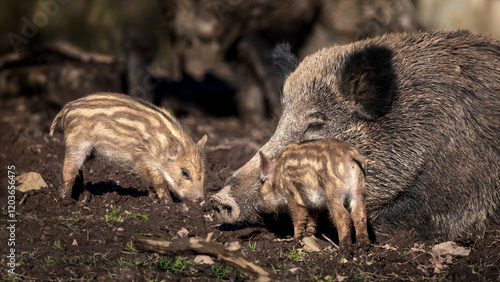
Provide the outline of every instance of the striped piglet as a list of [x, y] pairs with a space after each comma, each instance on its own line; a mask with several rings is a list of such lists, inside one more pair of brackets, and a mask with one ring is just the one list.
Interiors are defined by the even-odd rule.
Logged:
[[207, 139], [206, 134], [196, 145], [188, 133], [184, 131], [176, 119], [166, 111], [149, 103], [122, 94], [108, 93], [97, 93], [68, 103], [57, 115], [51, 125], [50, 132], [51, 137], [57, 124], [61, 119], [65, 135], [65, 155], [62, 176], [63, 180], [60, 189], [60, 196], [64, 201], [71, 192], [77, 175], [87, 157], [92, 153], [120, 165], [131, 167], [136, 171], [145, 176], [155, 190], [159, 198], [167, 203], [172, 199], [166, 188], [180, 199], [195, 199], [202, 198], [204, 193], [203, 187], [205, 170], [204, 147]]

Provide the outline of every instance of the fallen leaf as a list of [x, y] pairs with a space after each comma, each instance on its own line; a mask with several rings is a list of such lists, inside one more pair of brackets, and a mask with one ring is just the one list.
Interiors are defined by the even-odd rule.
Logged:
[[339, 282], [344, 280], [348, 277], [346, 276], [337, 275], [337, 281], [339, 281]]
[[34, 172], [30, 172], [28, 173], [23, 173], [16, 177], [15, 180], [17, 181], [18, 185], [16, 186], [16, 190], [22, 192], [27, 192], [33, 190], [39, 190], [48, 186], [39, 173]]
[[302, 243], [304, 244], [303, 249], [306, 252], [319, 252], [320, 250], [317, 238], [313, 236], [309, 236], [302, 239]]
[[293, 267], [295, 268], [290, 268], [288, 271], [292, 274], [298, 274], [298, 272], [303, 272], [303, 269], [299, 267]]
[[449, 241], [448, 242], [444, 242], [436, 245], [432, 248], [431, 254], [434, 256], [443, 256], [447, 255], [456, 256], [467, 256], [470, 254], [470, 250], [466, 248], [458, 246], [455, 242]]
[[470, 254], [470, 250], [466, 248], [458, 246], [455, 242], [449, 241], [435, 245], [430, 252], [432, 256], [429, 260], [434, 266], [434, 273], [441, 273], [442, 270], [448, 267], [449, 264], [452, 264], [453, 256], [467, 256]]
[[394, 247], [387, 244], [386, 244], [382, 246], [381, 247], [388, 250], [396, 250], [398, 249]]

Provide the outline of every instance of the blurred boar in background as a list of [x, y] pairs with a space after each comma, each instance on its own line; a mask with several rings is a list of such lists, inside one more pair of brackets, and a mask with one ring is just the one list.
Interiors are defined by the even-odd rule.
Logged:
[[[286, 78], [283, 93], [283, 112], [274, 135], [260, 150], [272, 159], [289, 143], [328, 137], [340, 138], [356, 147], [367, 161], [366, 184], [367, 194], [366, 205], [369, 222], [376, 232], [389, 232], [395, 229], [411, 230], [420, 238], [452, 239], [483, 228], [490, 222], [499, 223], [500, 213], [500, 42], [491, 37], [461, 30], [453, 32], [441, 32], [389, 34], [349, 44], [323, 49], [307, 57], [300, 63], [290, 52], [289, 46], [281, 45], [274, 51], [274, 60]], [[255, 155], [249, 162], [235, 172], [226, 182], [225, 187], [210, 199], [225, 223], [258, 222], [260, 218], [257, 204], [260, 185], [259, 156]]]
[[263, 153], [259, 151], [261, 162], [261, 178], [262, 186], [259, 193], [258, 209], [268, 213], [276, 213], [287, 205], [294, 224], [294, 237], [299, 239], [305, 236], [314, 236], [321, 211], [327, 208], [338, 233], [340, 245], [347, 248], [351, 240], [351, 218], [356, 232], [356, 242], [360, 244], [368, 244], [367, 221], [365, 206], [366, 191], [365, 186], [365, 178], [366, 164], [365, 160], [355, 148], [340, 140], [327, 138], [298, 144], [287, 145], [284, 150], [280, 152], [274, 161], [270, 161]]
[[269, 54], [276, 43], [289, 41], [301, 57], [330, 45], [347, 43], [388, 32], [401, 31], [415, 32], [423, 29], [416, 18], [412, 4], [407, 0], [322, 0], [304, 1], [300, 0], [284, 1], [269, 0], [259, 1], [227, 0], [168, 0], [157, 2], [161, 10], [166, 33], [171, 39], [173, 51], [179, 54], [171, 64], [174, 68], [172, 74], [184, 69], [200, 80], [208, 73], [215, 73], [220, 77], [230, 82], [238, 88], [236, 96], [239, 114], [247, 121], [256, 122], [265, 118], [267, 106], [273, 115], [278, 116], [281, 110], [279, 96], [281, 82], [270, 62]]
[[132, 167], [146, 178], [154, 188], [159, 198], [167, 202], [171, 200], [170, 194], [166, 187], [178, 198], [194, 200], [203, 197], [204, 192], [203, 188], [205, 172], [204, 147], [207, 137], [205, 136], [196, 144], [175, 119], [168, 112], [149, 103], [120, 94], [108, 93], [99, 93], [84, 97], [69, 103], [58, 113], [51, 125], [50, 132], [51, 137], [59, 120], [62, 122], [65, 135], [65, 156], [62, 175], [63, 179], [60, 189], [60, 197], [67, 200], [72, 191], [76, 176], [87, 157], [93, 153], [115, 163]]

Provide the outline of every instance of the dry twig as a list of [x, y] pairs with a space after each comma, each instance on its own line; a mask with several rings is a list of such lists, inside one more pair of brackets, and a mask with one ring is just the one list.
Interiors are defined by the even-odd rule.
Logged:
[[183, 238], [171, 241], [147, 239], [140, 239], [135, 241], [134, 246], [137, 250], [144, 251], [150, 251], [165, 255], [192, 254], [198, 254], [209, 255], [221, 260], [229, 266], [233, 267], [242, 273], [257, 281], [273, 281], [279, 278], [277, 275], [269, 272], [263, 268], [247, 260], [246, 258], [240, 250], [233, 250], [210, 240], [211, 236], [210, 234], [205, 240], [198, 238]]

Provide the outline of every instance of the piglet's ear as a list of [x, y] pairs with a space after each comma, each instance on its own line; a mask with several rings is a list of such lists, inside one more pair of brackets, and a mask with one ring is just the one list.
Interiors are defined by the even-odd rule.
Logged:
[[196, 145], [196, 148], [201, 151], [203, 151], [208, 137], [206, 136], [208, 135], [204, 135], [198, 142]]
[[275, 164], [268, 159], [261, 150], [259, 152], [261, 163], [261, 176], [263, 179], [267, 179], [269, 178], [274, 174]]
[[369, 120], [374, 120], [388, 112], [390, 108], [396, 92], [396, 77], [392, 65], [392, 51], [385, 47], [377, 46], [372, 46], [358, 49], [345, 57], [343, 64], [341, 68], [339, 88], [340, 92], [347, 100], [354, 101], [355, 111], [359, 117]]
[[184, 154], [184, 147], [178, 142], [171, 140], [169, 146], [168, 145], [167, 157], [169, 161], [175, 161], [179, 156]]
[[298, 60], [291, 52], [291, 47], [289, 43], [282, 43], [277, 45], [276, 46], [271, 55], [273, 63], [277, 69], [283, 77], [285, 79], [296, 69], [299, 64]]

